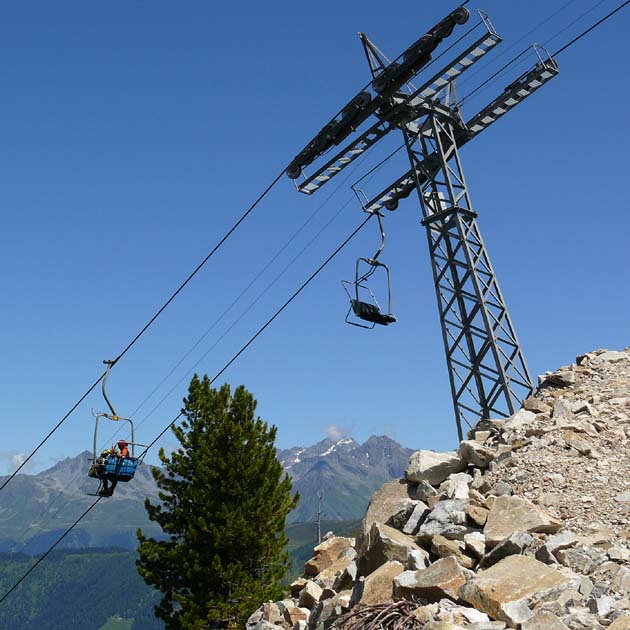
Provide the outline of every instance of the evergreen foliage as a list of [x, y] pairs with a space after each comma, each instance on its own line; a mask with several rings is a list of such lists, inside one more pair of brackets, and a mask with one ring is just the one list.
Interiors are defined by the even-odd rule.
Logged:
[[160, 506], [144, 501], [149, 518], [160, 526], [168, 539], [158, 540], [147, 537], [139, 530], [138, 569], [145, 581], [162, 592], [163, 596], [155, 611], [169, 629], [197, 629], [222, 626], [216, 621], [231, 619], [230, 627], [243, 627], [245, 619], [264, 601], [277, 599], [281, 594], [280, 583], [289, 565], [284, 528], [286, 515], [297, 505], [298, 495], [291, 496], [291, 482], [277, 459], [275, 447], [276, 429], [255, 416], [256, 400], [242, 385], [232, 393], [228, 384], [213, 390], [207, 375], [200, 379], [195, 375], [190, 383], [188, 395], [184, 400], [183, 421], [171, 429], [180, 444], [168, 457], [162, 448], [159, 454], [164, 470], [154, 468], [153, 473], [159, 488]]
[[[165, 625], [153, 615], [152, 610], [160, 594], [147, 586], [138, 574], [135, 567], [136, 553], [122, 550], [106, 549], [92, 549], [79, 551], [53, 551], [22, 584], [3, 602], [0, 615], [0, 630], [95, 630], [102, 627], [110, 617], [123, 617], [134, 630], [160, 630]], [[23, 554], [0, 554], [0, 593], [4, 594], [34, 562], [34, 558]]]

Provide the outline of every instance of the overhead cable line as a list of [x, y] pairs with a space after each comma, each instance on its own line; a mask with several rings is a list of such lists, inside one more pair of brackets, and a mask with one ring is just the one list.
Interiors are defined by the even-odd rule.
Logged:
[[84, 393], [69, 410], [29, 454], [21, 463], [14, 472], [10, 474], [0, 486], [0, 492], [5, 488], [8, 483], [12, 480], [37, 452], [60, 427], [94, 389], [102, 380], [105, 375], [105, 371]]
[[[337, 255], [368, 222], [374, 216], [370, 213], [348, 236], [293, 293], [258, 330], [232, 357], [215, 375], [210, 382], [212, 383], [222, 375], [238, 358], [264, 331], [298, 296], [312, 281]], [[104, 497], [98, 497], [65, 531], [55, 542], [11, 587], [0, 599], [0, 605], [7, 598], [71, 531], [96, 505]], [[184, 414], [180, 411], [147, 446], [140, 457], [144, 456], [172, 426]]]
[[[352, 176], [357, 169], [367, 158], [367, 154], [358, 160], [356, 164], [344, 179], [328, 196], [254, 277], [240, 293], [194, 343], [135, 409], [129, 417], [135, 417], [138, 412], [174, 373], [236, 304], [309, 224]], [[159, 401], [144, 417], [136, 426], [136, 429], [142, 426], [175, 390], [187, 376], [208, 354], [234, 327], [255, 305], [288, 269], [338, 216], [348, 205], [354, 197], [350, 197], [333, 216], [300, 251], [282, 271], [244, 311], [186, 373]], [[43, 517], [53, 509], [64, 496], [63, 490], [60, 490], [53, 502], [44, 507], [31, 526], [31, 528]], [[123, 428], [118, 427], [104, 443], [102, 448], [113, 441]], [[83, 474], [80, 472], [75, 476], [75, 480]]]
[[[498, 79], [504, 74], [508, 67], [514, 63], [521, 57], [527, 53], [533, 53], [532, 48], [527, 48], [520, 53], [509, 62], [503, 66], [492, 75], [460, 100], [460, 105], [470, 98], [475, 94], [480, 92], [484, 87]], [[630, 0], [624, 2], [595, 23], [575, 37], [566, 44], [549, 56], [554, 58], [592, 31], [619, 11], [630, 3]], [[544, 43], [546, 45], [581, 19], [606, 0], [600, 0], [596, 5], [580, 15], [567, 26]]]
[[458, 88], [466, 84], [488, 67], [495, 64], [497, 60], [505, 56], [508, 52], [512, 50], [521, 42], [537, 31], [548, 22], [577, 0], [569, 0], [566, 3], [545, 18], [535, 26], [505, 49], [495, 56], [489, 61], [463, 78], [462, 80], [458, 82]]
[[505, 64], [489, 77], [461, 99], [459, 104], [463, 105], [465, 101], [477, 93], [483, 88], [501, 75], [504, 74], [507, 69], [522, 57], [528, 53], [532, 53], [532, 49], [529, 46], [522, 51], [511, 60]]
[[590, 7], [579, 15], [568, 24], [562, 28], [552, 36], [544, 42], [545, 47], [552, 41], [568, 30], [574, 25], [587, 15], [603, 4], [607, 0], [598, 0], [594, 5]]
[[228, 239], [272, 189], [284, 174], [285, 170], [284, 167], [275, 178], [232, 226], [206, 256], [179, 286], [122, 351], [114, 360], [114, 364], [120, 360], [131, 348], [193, 278], [205, 265], [214, 254]]
[[[302, 224], [276, 252], [223, 311], [194, 343], [191, 347], [132, 412], [130, 417], [134, 417], [138, 412], [201, 343], [208, 335], [224, 318], [254, 285], [318, 215], [321, 211], [349, 180], [355, 172], [367, 158], [368, 154], [356, 161], [355, 165], [348, 174], [319, 205]], [[328, 221], [322, 230], [318, 231], [314, 238], [310, 240], [307, 246], [301, 250], [300, 255], [314, 241], [332, 221]], [[334, 214], [333, 219], [337, 217], [348, 204], [351, 199]], [[110, 440], [122, 430], [118, 429], [112, 436]], [[291, 264], [298, 258], [292, 260]], [[247, 310], [252, 309], [250, 305]]]
[[[217, 346], [269, 291], [288, 270], [345, 209], [354, 199], [354, 197], [350, 197], [333, 216], [310, 240], [266, 286], [248, 306], [195, 362], [188, 370], [166, 393], [137, 425], [136, 428], [142, 426], [147, 419], [152, 416], [155, 412], [182, 383], [189, 375], [191, 371], [195, 369]], [[181, 360], [169, 374], [170, 375], [181, 364]], [[190, 356], [188, 352], [186, 356]]]
[[[137, 342], [162, 313], [205, 265], [208, 261], [227, 240], [266, 196], [278, 182], [284, 173], [284, 168], [232, 226], [197, 266], [177, 288], [113, 361], [112, 365], [116, 364]], [[104, 371], [95, 382], [88, 388], [71, 408], [29, 454], [16, 469], [0, 486], [0, 493], [9, 482], [20, 472], [28, 462], [61, 426], [102, 380], [105, 375]]]
[[[234, 362], [260, 335], [294, 300], [310, 283], [332, 260], [369, 221], [375, 215], [369, 214], [354, 230], [302, 284], [262, 326], [258, 330], [241, 348], [214, 376], [210, 381], [211, 384], [218, 379]], [[146, 452], [152, 448], [155, 444], [182, 415], [181, 411], [149, 444], [145, 450]]]
[[630, 3], [630, 0], [627, 0], [617, 7], [587, 29], [574, 38], [555, 52], [552, 56], [554, 57], [558, 55], [571, 46], [586, 35], [592, 31], [619, 11]]
[[[136, 408], [131, 417], [135, 415], [167, 380], [182, 364], [233, 307], [287, 248], [330, 200], [352, 176], [357, 169], [367, 159], [367, 154], [360, 158], [347, 175], [305, 222], [274, 255], [231, 303], [173, 367], [151, 392]], [[270, 282], [236, 319], [216, 340], [193, 365], [185, 374], [160, 400], [136, 426], [140, 427], [174, 391], [186, 377], [227, 335], [277, 282], [286, 272], [336, 219], [353, 200], [355, 196], [350, 196], [345, 202]], [[403, 142], [363, 175], [359, 181], [369, 182], [383, 165], [406, 146]], [[109, 440], [110, 441], [123, 429], [119, 427]]]
[[[343, 180], [326, 198], [300, 227], [276, 253], [214, 322], [197, 340], [193, 345], [134, 410], [131, 415], [132, 418], [159, 389], [200, 344], [221, 320], [297, 237], [335, 195], [367, 158], [367, 154], [359, 159]], [[338, 217], [355, 197], [351, 196], [283, 269], [248, 306], [241, 314], [219, 337], [210, 347], [193, 365], [182, 378], [181, 377], [135, 427], [138, 428], [144, 424], [175, 390], [190, 373], [229, 333], [260, 300], [268, 291], [331, 224]], [[405, 146], [404, 142], [381, 160], [360, 179], [369, 181], [375, 176], [375, 172]], [[36, 519], [39, 520], [54, 508], [63, 497], [63, 491], [60, 491], [54, 501], [43, 509]], [[118, 428], [105, 443], [110, 443], [122, 429]], [[78, 473], [75, 480], [82, 474]]]

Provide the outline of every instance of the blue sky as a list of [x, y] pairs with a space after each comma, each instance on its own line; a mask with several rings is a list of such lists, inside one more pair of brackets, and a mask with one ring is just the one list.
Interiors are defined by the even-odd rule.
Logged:
[[[158, 2], [147, 3], [28, 2], [5, 5], [0, 16], [2, 109], [0, 265], [2, 269], [0, 448], [0, 472], [7, 472], [20, 452], [28, 452], [102, 371], [101, 359], [115, 357], [247, 206], [329, 118], [369, 80], [357, 31], [364, 31], [392, 58], [452, 9], [455, 3], [402, 1], [385, 11], [381, 2], [258, 3]], [[626, 9], [559, 57], [560, 76], [461, 151], [462, 160], [479, 223], [533, 375], [571, 362], [577, 353], [599, 347], [621, 348], [629, 344], [627, 275], [630, 208], [624, 189], [629, 173], [627, 60], [630, 11]], [[258, 397], [260, 415], [279, 426], [278, 445], [312, 444], [339, 426], [359, 440], [385, 432], [409, 447], [444, 449], [455, 445], [456, 435], [425, 237], [416, 200], [410, 198], [385, 219], [389, 242], [382, 257], [391, 267], [397, 325], [369, 332], [345, 325], [346, 300], [339, 281], [353, 275], [355, 257], [372, 254], [379, 240], [375, 224], [363, 231], [220, 380], [245, 385]], [[351, 177], [341, 176], [313, 198], [297, 194], [286, 177], [111, 374], [109, 394], [123, 416], [135, 409], [305, 221], [316, 214], [230, 312], [210, 332], [153, 397], [135, 413], [139, 441], [148, 441], [179, 411], [191, 368], [213, 375], [363, 218], [349, 186], [401, 140], [393, 137], [368, 155]], [[459, 89], [464, 94], [532, 41], [545, 42], [590, 8], [596, 8], [548, 44], [551, 52], [617, 4], [616, 0], [511, 3], [493, 0], [467, 6], [486, 9], [505, 42], [487, 58], [494, 61]], [[104, 410], [97, 392], [86, 401], [37, 455], [33, 470], [91, 446], [93, 424], [90, 409]], [[525, 69], [526, 61], [471, 100], [472, 114]], [[374, 187], [407, 170], [402, 152], [375, 177]], [[314, 241], [250, 310], [244, 311], [321, 230]], [[500, 58], [504, 50], [565, 4], [563, 10]]]

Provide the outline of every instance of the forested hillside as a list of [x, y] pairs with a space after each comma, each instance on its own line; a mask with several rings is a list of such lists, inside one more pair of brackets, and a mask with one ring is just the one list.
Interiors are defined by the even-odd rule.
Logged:
[[[37, 568], [3, 603], [0, 619], [0, 630], [97, 630], [103, 627], [112, 616], [134, 619], [133, 630], [158, 630], [164, 626], [153, 617], [152, 607], [159, 595], [148, 587], [135, 571], [135, 552], [108, 549], [94, 550], [53, 552]], [[16, 555], [0, 554], [0, 588], [3, 593], [33, 564], [33, 558], [22, 554]]]
[[[135, 564], [136, 552], [110, 548], [81, 550], [63, 550], [52, 552], [23, 583], [20, 587], [3, 602], [0, 618], [0, 630], [100, 630], [107, 624], [107, 630], [158, 630], [164, 627], [153, 615], [153, 607], [160, 595], [148, 587], [136, 572]], [[302, 572], [304, 562], [310, 558], [316, 541], [316, 524], [303, 524], [288, 525], [287, 532], [291, 567], [287, 583]], [[8, 590], [33, 563], [35, 558], [22, 554], [0, 554], [0, 595]], [[324, 521], [321, 526], [323, 535], [330, 529], [339, 535], [353, 535], [360, 521]], [[130, 620], [127, 624], [111, 619], [115, 617]]]

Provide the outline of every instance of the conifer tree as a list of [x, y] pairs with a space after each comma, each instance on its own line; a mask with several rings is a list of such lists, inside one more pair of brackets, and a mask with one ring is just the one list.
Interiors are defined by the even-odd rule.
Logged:
[[[166, 537], [165, 541], [148, 538], [138, 529], [138, 571], [147, 583], [156, 587], [164, 595], [155, 610], [168, 629], [243, 628], [245, 619], [264, 601], [277, 599], [282, 594], [278, 584], [289, 566], [284, 529], [286, 515], [296, 506], [299, 496], [291, 496], [291, 484], [276, 456], [275, 445], [276, 429], [255, 416], [256, 399], [241, 385], [232, 394], [228, 384], [213, 390], [207, 375], [200, 379], [194, 375], [182, 410], [185, 420], [171, 428], [180, 446], [168, 455], [161, 449], [159, 455], [164, 469], [153, 468], [153, 474], [159, 489], [160, 504], [145, 503], [149, 518], [160, 526]], [[216, 621], [230, 619], [228, 626]]]

